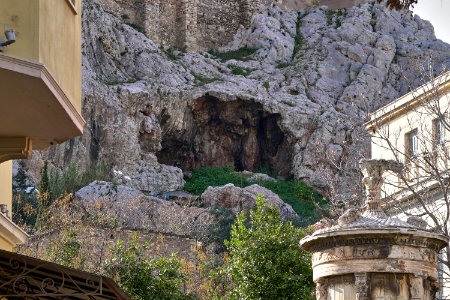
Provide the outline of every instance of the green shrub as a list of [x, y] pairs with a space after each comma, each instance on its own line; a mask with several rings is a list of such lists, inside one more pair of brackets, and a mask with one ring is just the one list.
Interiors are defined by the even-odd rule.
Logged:
[[62, 233], [62, 239], [57, 239], [51, 242], [47, 250], [46, 259], [55, 263], [65, 266], [74, 268], [83, 269], [85, 258], [81, 254], [82, 245], [78, 238], [78, 234], [72, 230], [68, 230]]
[[38, 190], [42, 193], [47, 193], [51, 192], [50, 187], [49, 177], [48, 166], [48, 161], [45, 161], [43, 166], [40, 171], [41, 178], [39, 183], [38, 186]]
[[188, 192], [196, 195], [200, 195], [205, 191], [207, 187], [212, 186], [221, 186], [230, 183], [234, 184], [235, 186], [244, 187], [250, 185], [250, 184], [246, 178], [237, 172], [235, 170], [233, 166], [219, 167], [211, 167], [207, 166], [199, 169], [194, 169], [192, 172], [192, 176], [186, 180], [185, 189]]
[[275, 66], [279, 69], [283, 69], [287, 67], [291, 66], [291, 63], [282, 62], [282, 63], [277, 64], [277, 66]]
[[304, 41], [304, 38], [301, 32], [302, 21], [299, 19], [296, 24], [296, 36], [294, 42], [294, 47], [293, 54], [292, 58], [294, 59], [295, 57], [300, 51]]
[[239, 49], [226, 52], [220, 52], [212, 50], [209, 53], [224, 62], [230, 60], [234, 59], [236, 60], [247, 61], [251, 59], [251, 57], [250, 56], [254, 54], [258, 49], [243, 47]]
[[214, 78], [207, 77], [199, 73], [195, 73], [193, 72], [192, 74], [197, 82], [201, 84], [208, 84], [218, 80], [220, 79], [214, 77]]
[[78, 170], [77, 166], [74, 164], [69, 165], [68, 167], [61, 172], [55, 168], [53, 168], [49, 171], [50, 193], [51, 197], [55, 199], [67, 193], [72, 193], [96, 180], [107, 181], [112, 181], [111, 166], [103, 161], [90, 166], [85, 172], [81, 173]]
[[243, 212], [239, 214], [232, 228], [230, 240], [225, 242], [230, 256], [222, 268], [222, 274], [231, 279], [231, 285], [225, 288], [225, 299], [235, 300], [242, 299], [251, 299], [270, 300], [275, 299], [306, 300], [315, 299], [314, 294], [315, 285], [312, 279], [312, 273], [311, 262], [309, 254], [299, 248], [298, 242], [305, 235], [302, 229], [296, 228], [290, 223], [284, 223], [278, 210], [272, 205], [268, 205], [264, 199], [258, 196], [256, 209], [251, 211], [249, 220]]
[[301, 181], [293, 179], [286, 180], [278, 180], [274, 182], [268, 181], [262, 182], [259, 184], [275, 193], [285, 202], [291, 205], [294, 210], [300, 217], [300, 223], [296, 225], [306, 226], [320, 220], [320, 215], [316, 209], [316, 205], [324, 207], [326, 203], [322, 196], [305, 183]]
[[251, 74], [253, 70], [251, 69], [243, 68], [233, 64], [231, 64], [227, 66], [231, 69], [231, 73], [234, 75], [247, 76]]
[[13, 187], [12, 210], [12, 219], [15, 223], [28, 230], [34, 227], [37, 217], [38, 200], [34, 191], [29, 191], [27, 194], [26, 189], [30, 187], [27, 183], [27, 175], [25, 171], [25, 165], [24, 161], [20, 160], [19, 163], [19, 167], [17, 173], [13, 178]]
[[112, 248], [112, 258], [106, 264], [106, 270], [108, 275], [115, 279], [124, 291], [134, 300], [181, 300], [196, 299], [191, 295], [183, 293], [183, 283], [187, 280], [186, 276], [182, 271], [182, 262], [174, 255], [167, 259], [163, 258], [149, 259], [142, 255], [148, 246], [137, 242], [137, 238], [133, 238], [131, 242], [127, 245], [120, 241]]
[[327, 10], [325, 13], [326, 18], [327, 22], [327, 26], [331, 26], [333, 23], [333, 21], [335, 13], [333, 10]]

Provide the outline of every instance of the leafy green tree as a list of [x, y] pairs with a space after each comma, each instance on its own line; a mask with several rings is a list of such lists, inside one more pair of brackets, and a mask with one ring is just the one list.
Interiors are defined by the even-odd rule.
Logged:
[[38, 202], [37, 211], [37, 215], [35, 225], [35, 230], [39, 230], [41, 227], [42, 220], [45, 214], [46, 209], [50, 206], [52, 198], [51, 195], [51, 189], [49, 177], [48, 162], [49, 161], [45, 161], [43, 166], [40, 172], [41, 177], [40, 181], [38, 185], [38, 193], [37, 198]]
[[48, 161], [45, 161], [43, 166], [40, 171], [41, 179], [38, 186], [39, 192], [43, 194], [44, 193], [49, 193], [51, 189], [50, 188], [50, 184], [48, 166]]
[[182, 263], [175, 255], [167, 259], [163, 258], [150, 259], [143, 256], [143, 253], [146, 248], [146, 244], [139, 244], [135, 237], [129, 244], [125, 245], [122, 241], [118, 242], [112, 250], [113, 257], [106, 265], [107, 274], [114, 278], [125, 292], [134, 300], [184, 300], [195, 299], [195, 297], [185, 294], [182, 287], [186, 279], [185, 274], [181, 271]]
[[26, 168], [25, 164], [23, 160], [18, 160], [19, 167], [17, 173], [14, 177], [13, 180], [12, 218], [15, 223], [28, 230], [34, 227], [36, 221], [37, 215], [38, 200], [34, 191], [27, 191], [27, 188], [29, 188], [28, 181], [28, 177], [26, 173]]
[[[385, 2], [387, 7], [391, 9], [401, 10], [402, 9], [409, 9], [414, 7], [414, 5], [418, 3], [418, 0], [388, 0]], [[378, 4], [379, 3], [383, 2], [383, 0], [377, 0]]]
[[63, 233], [61, 239], [54, 241], [50, 244], [46, 254], [47, 255], [46, 259], [48, 260], [64, 266], [80, 269], [83, 269], [85, 261], [85, 257], [81, 253], [82, 248], [83, 246], [81, 242], [78, 238], [78, 234], [73, 230], [68, 230]]
[[302, 229], [294, 227], [290, 222], [283, 223], [279, 212], [273, 205], [269, 205], [262, 197], [258, 197], [256, 210], [251, 210], [249, 220], [243, 212], [239, 214], [232, 228], [230, 240], [225, 242], [230, 256], [223, 268], [222, 273], [227, 274], [231, 280], [231, 289], [227, 293], [226, 298], [231, 299], [259, 300], [286, 299], [292, 300], [299, 299], [303, 300], [314, 299], [314, 284], [312, 278], [312, 268], [309, 254], [300, 249], [298, 245], [300, 240], [305, 235]]

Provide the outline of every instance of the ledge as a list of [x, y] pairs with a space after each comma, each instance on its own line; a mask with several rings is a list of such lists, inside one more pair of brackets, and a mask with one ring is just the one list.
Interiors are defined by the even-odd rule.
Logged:
[[19, 159], [27, 159], [31, 155], [32, 147], [32, 143], [30, 139], [26, 137], [0, 137], [0, 163], [10, 160]]
[[66, 0], [67, 3], [75, 15], [79, 14], [78, 13], [77, 9], [75, 5], [72, 1], [78, 1], [76, 0]]
[[29, 237], [27, 233], [25, 232], [9, 218], [2, 213], [0, 213], [0, 227], [2, 235], [3, 238], [8, 241], [11, 245], [15, 246], [16, 244], [20, 244], [25, 243], [28, 238]]

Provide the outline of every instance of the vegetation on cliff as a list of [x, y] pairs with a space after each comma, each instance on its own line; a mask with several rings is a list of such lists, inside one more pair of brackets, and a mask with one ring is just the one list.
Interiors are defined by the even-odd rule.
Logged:
[[[200, 242], [191, 249], [190, 256], [195, 257], [195, 261], [179, 258], [175, 252], [169, 256], [162, 255], [158, 250], [166, 247], [163, 235], [159, 238], [157, 246], [138, 238], [138, 232], [133, 233], [130, 240], [118, 240], [109, 247], [102, 243], [101, 255], [91, 255], [92, 247], [80, 233], [90, 228], [74, 226], [73, 221], [66, 219], [72, 210], [67, 205], [68, 197], [56, 200], [56, 204], [65, 202], [60, 217], [69, 222], [64, 226], [59, 226], [62, 231], [58, 237], [48, 243], [43, 243], [38, 246], [43, 252], [40, 257], [63, 265], [109, 276], [115, 279], [118, 284], [135, 300], [169, 299], [205, 299], [226, 300], [249, 299], [297, 299], [306, 300], [313, 299], [314, 284], [312, 280], [312, 273], [310, 255], [298, 247], [298, 242], [305, 234], [303, 229], [295, 227], [292, 223], [282, 221], [280, 212], [261, 197], [257, 198], [256, 208], [250, 211], [248, 218], [245, 213], [240, 213], [233, 224], [230, 237], [225, 243], [226, 247], [224, 252], [218, 255], [211, 255]], [[52, 222], [49, 217], [45, 222]]]
[[243, 212], [239, 214], [232, 228], [230, 240], [225, 243], [230, 256], [225, 262], [221, 269], [222, 274], [231, 282], [226, 288], [225, 299], [259, 299], [263, 300], [278, 299], [299, 299], [306, 300], [313, 299], [314, 283], [312, 279], [311, 263], [309, 254], [298, 248], [298, 241], [305, 235], [303, 230], [295, 227], [290, 223], [282, 222], [280, 214], [276, 208], [267, 204], [260, 196], [257, 201], [257, 207], [251, 211], [249, 219]]
[[[289, 177], [285, 179], [278, 179], [271, 181], [258, 180], [252, 181], [242, 174], [236, 171], [233, 166], [221, 167], [211, 167], [209, 166], [193, 170], [191, 176], [186, 179], [185, 190], [190, 193], [197, 195], [201, 195], [209, 186], [220, 186], [231, 183], [239, 187], [245, 187], [256, 183], [270, 190], [279, 196], [285, 202], [291, 205], [295, 212], [299, 215], [300, 219], [310, 224], [314, 223], [321, 215], [320, 208], [325, 208], [326, 204], [326, 200], [316, 191], [305, 183], [299, 180]], [[270, 174], [270, 172], [264, 171]]]

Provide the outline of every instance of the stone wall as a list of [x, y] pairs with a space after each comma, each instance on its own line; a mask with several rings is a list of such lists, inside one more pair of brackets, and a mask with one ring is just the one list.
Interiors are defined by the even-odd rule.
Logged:
[[[247, 28], [253, 14], [271, 3], [275, 3], [291, 10], [300, 10], [317, 3], [318, 0], [195, 0], [102, 0], [103, 9], [121, 18], [126, 23], [145, 34], [157, 44], [164, 47], [173, 47], [190, 51], [213, 49], [223, 46], [230, 42], [241, 25]], [[320, 3], [326, 5], [333, 9], [347, 7], [362, 3], [368, 0], [321, 0]]]
[[215, 0], [201, 0], [198, 5], [198, 29], [200, 38], [198, 41], [199, 48], [214, 49], [224, 45], [231, 41], [240, 26], [248, 27], [250, 23], [252, 15], [266, 5], [270, 4], [272, 0], [258, 0], [254, 1], [250, 0], [235, 0], [231, 1]]
[[157, 44], [163, 46], [170, 46], [180, 48], [186, 46], [186, 10], [190, 3], [198, 1], [196, 0], [155, 0], [151, 1], [147, 0], [101, 0], [104, 10], [113, 14], [121, 18], [123, 22], [146, 34], [150, 38]]

